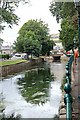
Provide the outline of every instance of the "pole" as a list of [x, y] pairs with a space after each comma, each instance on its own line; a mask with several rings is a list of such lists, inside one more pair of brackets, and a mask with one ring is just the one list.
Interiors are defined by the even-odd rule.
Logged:
[[80, 58], [80, 12], [78, 12], [78, 46], [79, 56]]
[[[72, 110], [71, 111], [72, 107], [71, 107], [72, 106], [72, 103], [71, 104], [70, 97], [68, 96], [66, 100], [66, 118], [67, 120], [71, 120], [72, 119]], [[70, 94], [69, 94], [70, 95]]]

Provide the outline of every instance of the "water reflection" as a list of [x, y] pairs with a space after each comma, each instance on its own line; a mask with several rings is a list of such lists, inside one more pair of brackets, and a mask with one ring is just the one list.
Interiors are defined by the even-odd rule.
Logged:
[[61, 92], [60, 88], [61, 84], [61, 81], [64, 75], [65, 71], [65, 64], [67, 63], [46, 63], [44, 64], [39, 66], [35, 66], [29, 70], [25, 72], [25, 71], [14, 76], [6, 78], [1, 81], [0, 82], [0, 93], [3, 93], [2, 96], [5, 99], [2, 99], [3, 102], [5, 107], [5, 111], [4, 112], [6, 116], [10, 116], [13, 113], [15, 113], [15, 116], [19, 114], [21, 115], [21, 118], [53, 118], [55, 114], [58, 114], [58, 112], [61, 96]]
[[39, 68], [29, 71], [25, 73], [25, 77], [21, 78], [19, 78], [18, 82], [17, 82], [19, 86], [19, 88], [23, 97], [24, 97], [26, 101], [31, 103], [32, 104], [36, 104], [40, 105], [38, 104], [43, 104], [47, 102], [48, 100], [49, 102], [49, 90], [50, 82], [54, 80], [54, 76], [52, 74], [51, 76], [50, 69], [51, 68], [47, 68], [43, 67], [45, 68]]

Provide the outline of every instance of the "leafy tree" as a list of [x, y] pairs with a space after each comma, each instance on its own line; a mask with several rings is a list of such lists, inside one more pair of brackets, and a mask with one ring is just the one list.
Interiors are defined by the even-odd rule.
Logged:
[[69, 16], [71, 19], [73, 15], [74, 16], [76, 12], [75, 7], [73, 2], [56, 2], [52, 1], [50, 6], [50, 10], [53, 16], [57, 16], [56, 17], [57, 22], [59, 22], [59, 20], [63, 19]]
[[52, 1], [50, 7], [50, 9], [49, 9], [53, 16], [57, 16], [56, 17], [57, 22], [60, 22], [58, 21], [62, 18], [61, 13], [61, 8], [63, 4], [62, 2], [56, 2]]
[[[8, 25], [11, 29], [13, 25], [14, 24], [18, 25], [19, 17], [14, 13], [16, 8], [16, 6], [17, 8], [20, 2], [26, 3], [30, 0], [0, 0], [0, 31], [4, 30], [6, 24], [8, 24]], [[2, 41], [0, 44], [1, 47], [2, 43], [1, 45]], [[1, 38], [0, 37], [0, 39], [1, 39]]]
[[50, 53], [50, 50], [54, 49], [53, 48], [54, 42], [50, 40], [46, 40], [48, 41], [44, 41], [42, 44], [42, 51], [41, 52], [44, 56], [46, 53], [49, 57]]
[[60, 36], [59, 36], [66, 51], [70, 51], [68, 50], [73, 49], [74, 44], [73, 39], [75, 34], [75, 30], [73, 26], [73, 24], [71, 24], [71, 20], [68, 18], [67, 18], [63, 20], [61, 25]]
[[25, 36], [25, 40], [23, 46], [24, 44], [24, 52], [28, 53], [26, 54], [31, 54], [31, 57], [33, 53], [35, 56], [39, 56], [39, 54], [40, 48], [39, 50], [40, 46], [40, 42], [36, 39], [36, 34], [35, 36], [34, 32], [30, 31], [29, 30]]
[[28, 1], [26, 2], [26, 0], [8, 0], [10, 1], [6, 0], [0, 0], [0, 22], [1, 22], [0, 26], [0, 30], [4, 30], [5, 25], [2, 24], [7, 23], [11, 29], [13, 24], [18, 24], [18, 20], [19, 20], [18, 16], [14, 13], [16, 7], [18, 7], [19, 3], [19, 2], [27, 3], [29, 1], [27, 0]]
[[[33, 54], [37, 56], [39, 56], [40, 53], [45, 54], [52, 48], [48, 47], [51, 45], [52, 47], [52, 44], [47, 45], [49, 44], [47, 43], [50, 43], [50, 39], [48, 25], [43, 22], [44, 21], [38, 20], [30, 20], [24, 24], [19, 31], [19, 37], [18, 35], [17, 39], [14, 44], [15, 44], [16, 51], [21, 52], [25, 52], [29, 55], [30, 54], [32, 55]], [[44, 49], [48, 51], [43, 52], [43, 43], [46, 43], [46, 47]]]
[[75, 36], [76, 35], [77, 37], [77, 26], [78, 28], [77, 23], [77, 19], [75, 7], [73, 2], [69, 3], [71, 2], [55, 2], [54, 4], [53, 0], [50, 6], [50, 10], [54, 17], [55, 15], [56, 17], [56, 19], [58, 23], [60, 19], [61, 21], [61, 30], [58, 32], [60, 32], [60, 36], [59, 36], [66, 51], [72, 49], [73, 49], [73, 39]]

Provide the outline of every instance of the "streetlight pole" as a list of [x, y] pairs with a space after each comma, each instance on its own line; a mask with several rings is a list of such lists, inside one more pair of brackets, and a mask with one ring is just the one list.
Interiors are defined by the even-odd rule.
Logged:
[[74, 0], [76, 10], [78, 11], [78, 46], [79, 56], [80, 58], [80, 0]]

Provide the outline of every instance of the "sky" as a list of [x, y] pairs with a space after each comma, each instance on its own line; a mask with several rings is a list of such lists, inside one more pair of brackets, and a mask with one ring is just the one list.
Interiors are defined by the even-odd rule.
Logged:
[[3, 32], [2, 34], [1, 32], [1, 38], [5, 40], [3, 41], [5, 41], [3, 45], [9, 45], [13, 44], [16, 39], [17, 38], [19, 29], [21, 28], [24, 23], [31, 19], [39, 19], [43, 20], [47, 25], [48, 23], [48, 27], [50, 31], [50, 34], [56, 34], [60, 32], [57, 30], [60, 30], [60, 23], [59, 25], [56, 21], [56, 18], [52, 16], [51, 12], [49, 10], [50, 2], [53, 0], [29, 0], [32, 1], [28, 4], [23, 5], [23, 4], [20, 3], [18, 9], [17, 7], [15, 13], [17, 14], [20, 19], [20, 20], [18, 24], [19, 25], [13, 25], [12, 29], [11, 29], [7, 27], [5, 29]]

